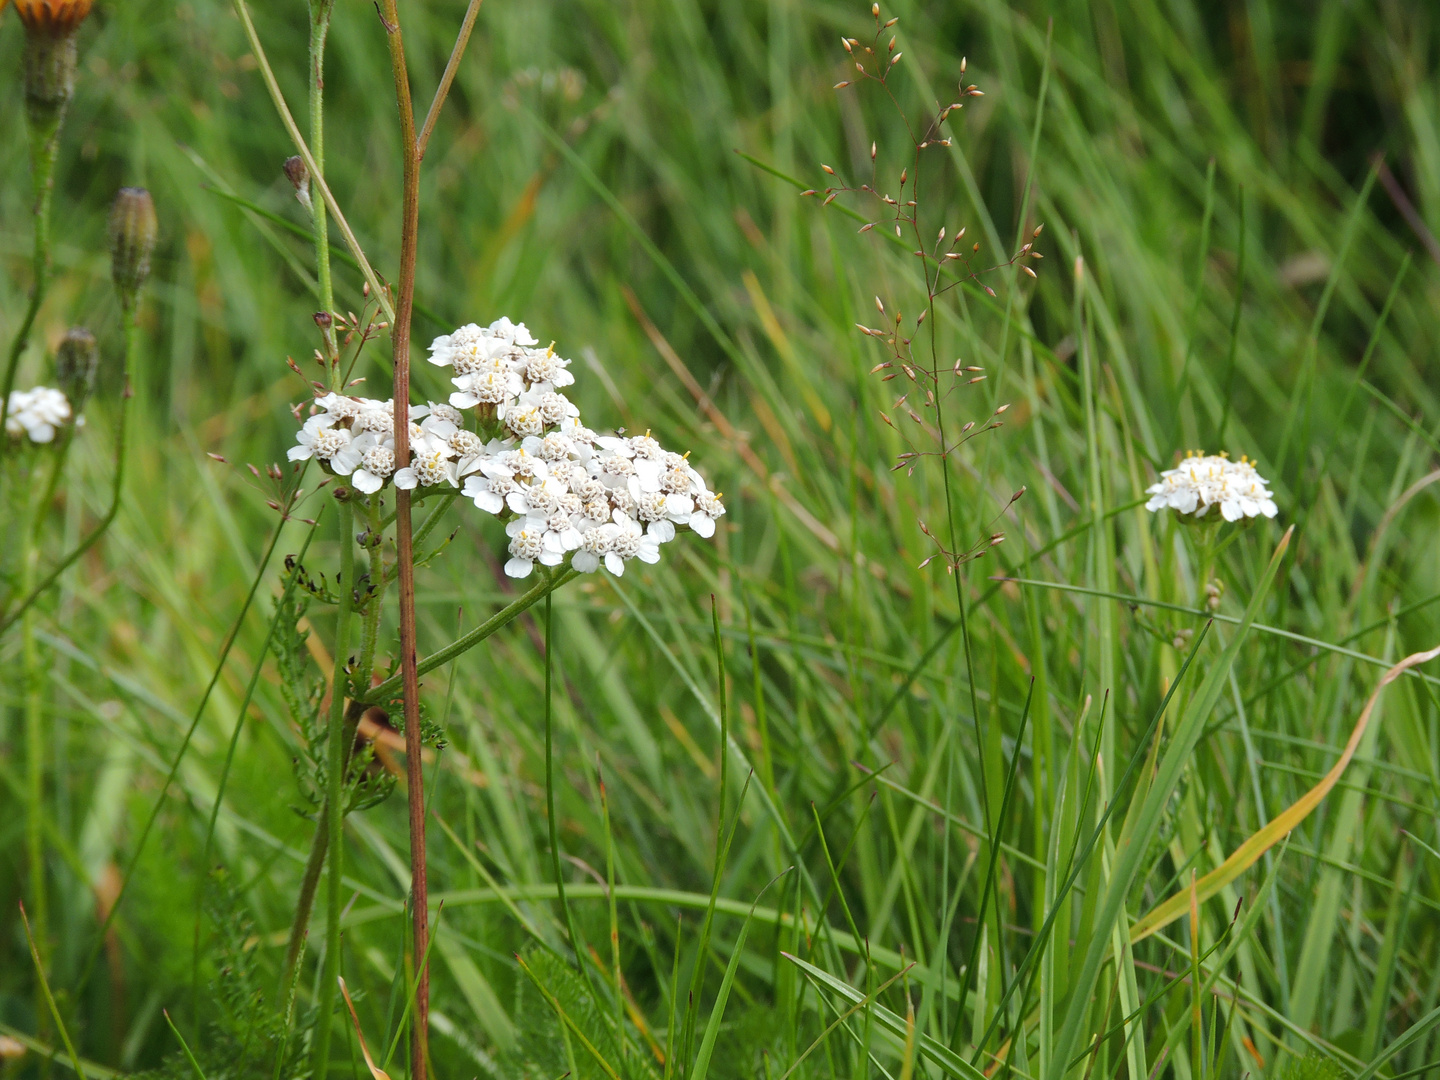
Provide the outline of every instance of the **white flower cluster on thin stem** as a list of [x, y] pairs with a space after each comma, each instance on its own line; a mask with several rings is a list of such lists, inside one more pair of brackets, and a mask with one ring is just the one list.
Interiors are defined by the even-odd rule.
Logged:
[[371, 495], [390, 482], [402, 488], [455, 486], [480, 509], [506, 520], [510, 557], [504, 571], [516, 579], [530, 575], [536, 563], [553, 568], [568, 562], [578, 572], [592, 572], [603, 566], [618, 577], [630, 559], [658, 562], [660, 547], [685, 527], [708, 539], [726, 507], [684, 455], [668, 451], [648, 433], [637, 437], [597, 434], [581, 422], [578, 409], [559, 389], [575, 382], [567, 360], [539, 344], [525, 326], [503, 318], [483, 328], [472, 323], [433, 341], [430, 362], [454, 369], [451, 402], [411, 408], [411, 467], [395, 470], [392, 403], [329, 394], [319, 398], [288, 454], [292, 461], [315, 457], [332, 473], [350, 477], [354, 488]]
[[27, 437], [30, 442], [40, 444], [53, 442], [59, 430], [72, 420], [71, 406], [64, 393], [57, 389], [38, 386], [30, 390], [13, 390], [10, 395], [5, 425], [6, 434], [13, 438]]
[[336, 475], [349, 477], [352, 486], [368, 495], [379, 491], [388, 481], [405, 490], [442, 484], [459, 487], [459, 478], [476, 468], [482, 445], [475, 435], [462, 429], [464, 418], [456, 408], [446, 405], [411, 406], [411, 465], [396, 469], [393, 403], [332, 393], [317, 398], [313, 404], [315, 411], [305, 422], [287, 456], [293, 461], [315, 458]]
[[1213, 506], [1219, 507], [1221, 517], [1228, 522], [1261, 516], [1274, 518], [1278, 510], [1266, 482], [1246, 456], [1234, 462], [1225, 454], [1211, 455], [1189, 451], [1185, 460], [1176, 468], [1162, 472], [1159, 481], [1147, 489], [1150, 498], [1145, 507], [1151, 511], [1174, 509], [1178, 514], [1205, 518]]

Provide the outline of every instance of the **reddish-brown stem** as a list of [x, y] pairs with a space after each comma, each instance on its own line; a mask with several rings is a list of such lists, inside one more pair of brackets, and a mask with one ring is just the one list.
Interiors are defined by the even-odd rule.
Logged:
[[[396, 514], [399, 613], [410, 835], [413, 956], [422, 958], [428, 955], [428, 901], [425, 834], [425, 808], [419, 713], [412, 517], [410, 491], [396, 488]], [[409, 343], [417, 250], [419, 177], [420, 164], [412, 102], [396, 0], [382, 0], [382, 20], [388, 38], [401, 128], [403, 175], [401, 261], [392, 332], [394, 377], [395, 437], [397, 463], [403, 468], [410, 462], [408, 406], [410, 377]], [[410, 1077], [421, 1080], [427, 1076], [428, 996], [428, 965], [419, 960], [414, 999]]]

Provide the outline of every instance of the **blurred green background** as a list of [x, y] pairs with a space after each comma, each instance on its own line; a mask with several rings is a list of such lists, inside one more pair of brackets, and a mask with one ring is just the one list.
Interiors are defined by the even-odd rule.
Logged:
[[[592, 425], [652, 430], [694, 460], [731, 508], [719, 536], [669, 545], [659, 567], [570, 587], [555, 600], [558, 802], [579, 927], [609, 971], [601, 770], [610, 794], [621, 958], [629, 1000], [627, 1069], [657, 1068], [672, 1001], [702, 964], [704, 1022], [749, 904], [777, 872], [801, 864], [821, 895], [788, 878], [763, 903], [948, 971], [949, 989], [912, 989], [920, 1030], [947, 1044], [980, 1035], [1042, 919], [1046, 856], [1086, 813], [1075, 805], [1107, 690], [1102, 746], [1130, 761], [1200, 616], [1092, 595], [1093, 591], [1191, 607], [1200, 588], [1185, 540], [1162, 520], [1126, 506], [1186, 447], [1250, 454], [1273, 483], [1281, 518], [1244, 532], [1222, 557], [1223, 613], [1240, 614], [1285, 524], [1299, 527], [1260, 621], [1292, 635], [1253, 631], [1128, 910], [1145, 912], [1196, 866], [1202, 874], [1328, 770], [1385, 661], [1440, 642], [1434, 489], [1416, 493], [1377, 544], [1376, 525], [1435, 466], [1440, 204], [1440, 12], [1419, 0], [1067, 0], [894, 6], [904, 57], [889, 83], [912, 123], [962, 78], [985, 91], [953, 118], [954, 147], [926, 151], [921, 224], [968, 229], [988, 266], [1043, 221], [1037, 283], [1006, 269], [947, 296], [936, 316], [940, 363], [983, 364], [991, 378], [947, 397], [947, 419], [981, 421], [1007, 402], [1006, 425], [954, 455], [960, 542], [1005, 530], [1006, 543], [964, 571], [972, 657], [961, 648], [954, 588], [918, 523], [945, 519], [938, 465], [890, 471], [904, 443], [880, 418], [900, 391], [869, 371], [886, 356], [853, 325], [925, 305], [913, 257], [850, 218], [796, 190], [825, 185], [822, 162], [859, 184], [876, 142], [882, 191], [909, 159], [904, 124], [880, 94], [831, 89], [850, 69], [839, 40], [875, 29], [864, 6], [786, 1], [487, 2], [424, 161], [415, 346], [460, 323], [512, 316], [575, 361], [575, 398]], [[73, 536], [104, 507], [121, 340], [103, 228], [117, 186], [152, 189], [162, 237], [143, 315], [132, 478], [121, 518], [45, 607], [53, 984], [83, 1055], [112, 1070], [185, 1069], [160, 1009], [194, 1032], [208, 1076], [269, 1074], [248, 1035], [238, 970], [270, 999], [312, 824], [293, 811], [296, 734], [268, 664], [241, 738], [216, 845], [232, 890], [203, 925], [200, 996], [192, 996], [192, 941], [206, 823], [245, 683], [263, 648], [269, 604], [252, 611], [176, 780], [90, 985], [69, 994], [276, 521], [242, 463], [282, 461], [306, 387], [285, 368], [314, 350], [313, 248], [281, 163], [291, 151], [229, 3], [100, 3], [80, 32], [81, 67], [55, 185], [56, 276], [18, 385], [47, 380], [58, 337], [76, 322], [96, 331], [107, 359], [54, 534]], [[1280, 1075], [1296, 1053], [1315, 1049], [1356, 1071], [1440, 1001], [1440, 710], [1432, 678], [1398, 684], [1345, 781], [1288, 844], [1202, 911], [1205, 948], [1278, 865], [1260, 925], [1227, 973], [1244, 991], [1217, 1044], [1219, 1076]], [[530, 941], [516, 914], [559, 943], [545, 819], [541, 634], [528, 616], [426, 685], [451, 739], [435, 767], [432, 892], [451, 896], [434, 953], [436, 1075], [604, 1075], [590, 1058], [567, 1059], [557, 1023], [512, 960]], [[328, 180], [376, 268], [395, 277], [400, 217], [398, 135], [385, 39], [372, 5], [338, 0], [326, 68]], [[797, 937], [758, 922], [747, 939], [712, 1074], [779, 1077], [834, 1018], [781, 949], [867, 988], [894, 974], [822, 932]], [[353, 892], [342, 963], [371, 1045], [386, 1042], [406, 883], [404, 798], [399, 794], [346, 826]], [[503, 530], [460, 505], [455, 543], [419, 577], [422, 655], [503, 602]], [[29, 288], [30, 223], [18, 20], [1, 14], [0, 331], [12, 334]], [[755, 774], [719, 889], [732, 906], [699, 956], [696, 931], [710, 890], [720, 807], [710, 594], [719, 606], [733, 736]], [[1163, 1076], [1199, 1076], [1186, 1036], [1159, 1056], [1191, 996], [1167, 981], [1190, 957], [1152, 938], [1125, 962], [1146, 1004], [1131, 1042]], [[16, 646], [7, 637], [0, 761], [0, 907], [26, 894]], [[417, 109], [429, 102], [465, 7], [401, 4]], [[251, 10], [292, 110], [304, 114], [305, 5], [261, 0]], [[903, 1055], [856, 1018], [801, 1064], [797, 1075], [897, 1076]], [[0, 1031], [37, 1033], [33, 974], [18, 919], [0, 918]], [[979, 987], [957, 1019], [954, 984], [976, 934], [989, 816], [1004, 840]], [[1135, 1068], [1118, 1012], [1096, 1008], [1096, 1077]], [[998, 1025], [1028, 1032], [1013, 1075], [1033, 1075], [1046, 1038], [1029, 998]], [[551, 973], [597, 1032], [616, 1006], [559, 969]], [[1395, 1076], [1433, 1061], [1440, 1037], [1427, 1029], [1386, 1068]], [[390, 396], [387, 342], [360, 361], [370, 396]], [[361, 311], [360, 278], [336, 257], [337, 306]], [[1078, 594], [987, 580], [999, 571], [1093, 590]], [[333, 568], [337, 540], [323, 525], [306, 565]], [[419, 363], [414, 397], [441, 399], [446, 381]], [[1018, 755], [1016, 791], [1000, 817], [1003, 776]], [[486, 877], [512, 887], [520, 909], [495, 902]], [[1077, 339], [1075, 258], [1088, 281]], [[297, 551], [305, 527], [290, 523], [277, 550]], [[1090, 931], [1077, 893], [1074, 951]], [[34, 1051], [5, 1068], [40, 1076]], [[1377, 318], [1409, 254], [1387, 323]], [[745, 765], [732, 754], [732, 812]], [[333, 621], [311, 609], [322, 648]]]

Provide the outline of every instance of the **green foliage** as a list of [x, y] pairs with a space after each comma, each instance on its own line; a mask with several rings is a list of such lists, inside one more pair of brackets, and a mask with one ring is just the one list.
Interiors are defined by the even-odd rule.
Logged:
[[[257, 961], [254, 936], [256, 927], [227, 869], [215, 868], [204, 885], [205, 912], [215, 931], [210, 956], [215, 971], [207, 986], [207, 1000], [211, 1006], [205, 1031], [191, 1048], [206, 1080], [257, 1080], [275, 1075], [289, 1075], [292, 1066], [283, 1061], [277, 1064], [276, 1055], [282, 1043], [282, 1024], [261, 986], [261, 968]], [[159, 1080], [194, 1080], [194, 1066], [181, 1048], [167, 1055], [157, 1070], [142, 1075]]]
[[1282, 1080], [1341, 1080], [1348, 1074], [1339, 1063], [1330, 1058], [1312, 1052], [1304, 1055], [1289, 1058], [1283, 1067]]
[[[905, 128], [883, 97], [830, 89], [854, 71], [836, 36], [870, 40], [867, 5], [746, 0], [486, 2], [424, 162], [414, 399], [444, 401], [452, 387], [422, 357], [428, 335], [509, 314], [574, 360], [576, 404], [599, 425], [650, 423], [727, 494], [718, 537], [666, 544], [660, 565], [584, 577], [554, 597], [555, 836], [586, 972], [575, 969], [552, 877], [544, 762], [544, 627], [527, 615], [423, 682], [432, 900], [445, 902], [432, 968], [437, 1077], [606, 1075], [515, 960], [517, 953], [621, 1077], [682, 1077], [685, 1018], [703, 1034], [732, 957], [738, 960], [708, 1077], [901, 1077], [907, 1071], [906, 1015], [914, 1014], [913, 1078], [957, 1057], [997, 1077], [1198, 1080], [1197, 1044], [1210, 1080], [1290, 1075], [1309, 1046], [1353, 1076], [1440, 1004], [1440, 703], [1433, 664], [1393, 684], [1343, 781], [1288, 841], [1198, 910], [1201, 991], [1192, 988], [1189, 917], [1126, 949], [1125, 926], [1208, 871], [1330, 769], [1385, 664], [1440, 642], [1436, 464], [1440, 195], [1440, 24], [1421, 0], [983, 0], [898, 6], [894, 99], [914, 122], [963, 83], [979, 85], [919, 171], [925, 243], [944, 225], [998, 264], [1043, 221], [1035, 279], [1005, 269], [945, 294], [912, 343], [923, 360], [985, 369], [941, 386], [947, 431], [987, 429], [949, 457], [901, 458], [930, 435], [923, 393], [856, 324], [916, 317], [928, 298], [916, 259], [861, 194], [801, 199], [798, 190], [871, 182], [893, 197], [910, 154]], [[311, 925], [290, 1028], [276, 1018], [284, 954], [325, 775], [317, 642], [331, 649], [339, 544], [327, 486], [294, 507], [276, 551], [298, 551], [307, 515], [322, 523], [269, 648], [265, 604], [247, 618], [110, 929], [98, 929], [277, 521], [240, 463], [282, 460], [293, 434], [317, 338], [310, 220], [279, 165], [292, 151], [225, 0], [98, 6], [82, 30], [76, 95], [59, 150], [54, 283], [19, 383], [43, 382], [67, 326], [91, 326], [103, 359], [51, 532], [80, 532], [107, 507], [121, 337], [103, 230], [115, 187], [146, 183], [161, 221], [136, 373], [133, 479], [113, 529], [42, 605], [44, 869], [51, 905], [48, 975], [82, 1055], [101, 1068], [185, 1075], [162, 1006], [214, 1076], [271, 1075], [277, 1037], [298, 1076], [315, 1027], [322, 919]], [[377, 1058], [396, 1040], [405, 1010], [408, 805], [386, 794], [405, 763], [390, 743], [356, 747], [346, 828], [342, 970]], [[326, 72], [329, 183], [383, 278], [397, 276], [398, 146], [385, 37], [369, 5], [337, 3]], [[502, 530], [459, 498], [443, 508], [418, 576], [419, 650], [428, 655], [509, 602]], [[1218, 547], [1139, 504], [1178, 449], [1202, 446], [1255, 457], [1282, 510]], [[12, 637], [0, 639], [0, 908], [31, 898], [19, 658]], [[0, 158], [0, 339], [8, 340], [28, 297], [30, 180], [23, 154]], [[290, 107], [305, 126], [305, 5], [256, 0], [250, 6]], [[418, 108], [437, 84], [465, 4], [401, 4]], [[52, 1045], [22, 935], [0, 936], [0, 1023]], [[191, 890], [232, 736], [237, 738], [211, 854], [230, 883], [201, 919], [198, 981]], [[20, 24], [0, 16], [0, 133], [22, 130]], [[1230, 645], [1285, 526], [1297, 533], [1225, 680], [1196, 695]], [[388, 340], [347, 345], [363, 394], [389, 396]], [[1135, 822], [1177, 734], [1197, 737], [1156, 816]], [[1083, 962], [1103, 956], [1066, 1062], [1054, 1052]], [[710, 596], [718, 605], [732, 743], [721, 748]], [[1384, 1067], [1397, 1075], [1435, 1061], [1440, 1035], [1424, 1030]], [[372, 313], [356, 273], [336, 246], [336, 307]], [[703, 949], [720, 820], [739, 821]], [[364, 1076], [348, 1014], [335, 1013], [332, 1062]], [[1114, 868], [1135, 870], [1112, 926], [1102, 923]], [[949, 574], [935, 547], [985, 555]], [[742, 949], [739, 928], [766, 883], [794, 866], [762, 899]], [[391, 588], [375, 640], [397, 641]], [[35, 1054], [10, 1069], [39, 1078]]]

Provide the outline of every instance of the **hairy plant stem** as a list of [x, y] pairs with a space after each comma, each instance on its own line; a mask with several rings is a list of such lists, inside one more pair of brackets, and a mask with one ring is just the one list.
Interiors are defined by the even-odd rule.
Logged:
[[362, 695], [368, 690], [372, 679], [382, 613], [383, 599], [386, 585], [381, 538], [383, 529], [380, 499], [378, 492], [367, 498], [367, 516], [366, 545], [369, 551], [368, 594], [365, 601], [359, 661], [355, 676], [355, 683]]
[[[410, 1074], [413, 1080], [423, 1080], [427, 1076], [429, 995], [428, 968], [428, 891], [422, 749], [419, 715], [412, 508], [409, 490], [397, 489], [396, 512], [399, 619], [410, 841], [412, 948], [418, 967], [415, 978], [414, 1017], [410, 1048]], [[409, 339], [413, 305], [418, 229], [420, 156], [403, 42], [396, 0], [382, 0], [382, 20], [388, 39], [400, 126], [403, 167], [401, 254], [395, 317], [391, 325], [394, 380], [396, 463], [403, 468], [410, 463], [408, 400], [410, 389]]]
[[[36, 197], [32, 212], [34, 233], [32, 263], [33, 283], [29, 302], [9, 349], [0, 394], [0, 432], [5, 431], [5, 422], [8, 417], [10, 395], [14, 388], [19, 362], [27, 344], [49, 283], [51, 256], [51, 234], [50, 230], [54, 171], [65, 109], [61, 107], [48, 114], [30, 129], [30, 150]], [[0, 462], [4, 458], [9, 440], [0, 437]]]
[[[296, 973], [307, 937], [315, 899], [330, 842], [329, 796], [328, 792], [317, 815], [316, 829], [297, 900], [296, 910], [288, 940], [280, 987], [284, 1022], [287, 1028], [290, 1024]], [[340, 743], [344, 746], [343, 768], [347, 782], [359, 723], [367, 706], [352, 699], [345, 709]]]
[[[49, 953], [48, 914], [43, 827], [45, 817], [44, 794], [44, 709], [43, 692], [45, 676], [35, 635], [36, 611], [32, 608], [26, 611], [22, 623], [22, 655], [26, 752], [26, 830], [30, 900], [37, 962], [43, 968]], [[38, 569], [38, 528], [26, 529], [22, 572], [25, 588], [32, 588]], [[40, 1022], [37, 1037], [47, 1040], [49, 1026], [43, 991], [36, 985], [36, 1016]], [[42, 502], [35, 509], [37, 519], [44, 509]]]
[[343, 806], [346, 757], [345, 727], [352, 602], [355, 588], [354, 567], [353, 509], [349, 498], [339, 500], [338, 526], [341, 545], [341, 566], [337, 578], [338, 606], [334, 644], [334, 656], [327, 741], [327, 787], [325, 807], [317, 824], [317, 834], [323, 830], [327, 836], [328, 854], [326, 948], [320, 987], [313, 1076], [321, 1078], [328, 1076], [331, 1034], [340, 959], [340, 919], [343, 901]]
[[[311, 172], [323, 182], [325, 161], [323, 96], [324, 84], [324, 54], [334, 0], [309, 0], [309, 76], [308, 95], [310, 130], [309, 146], [313, 160]], [[323, 198], [311, 200], [313, 233], [316, 252], [317, 286], [322, 311], [329, 313], [334, 309], [326, 206]], [[335, 335], [332, 331], [323, 333], [331, 390], [337, 392], [341, 390], [343, 381]]]
[[[48, 914], [43, 827], [45, 817], [44, 796], [44, 691], [46, 675], [36, 638], [37, 610], [32, 606], [25, 611], [22, 622], [22, 654], [26, 743], [26, 812], [28, 867], [31, 890], [31, 909], [37, 953], [43, 963], [49, 955]], [[55, 446], [45, 487], [35, 503], [25, 532], [22, 556], [22, 582], [27, 591], [34, 588], [39, 572], [41, 534], [47, 510], [55, 496], [75, 430], [70, 426]], [[37, 1013], [43, 1027], [49, 1027], [43, 1000], [37, 999]]]
[[279, 987], [280, 997], [285, 1013], [285, 1023], [289, 1022], [288, 992], [307, 936], [313, 906], [328, 849], [329, 833], [329, 806], [327, 802], [322, 804], [316, 820], [316, 827], [297, 899], [297, 906], [288, 941]]

